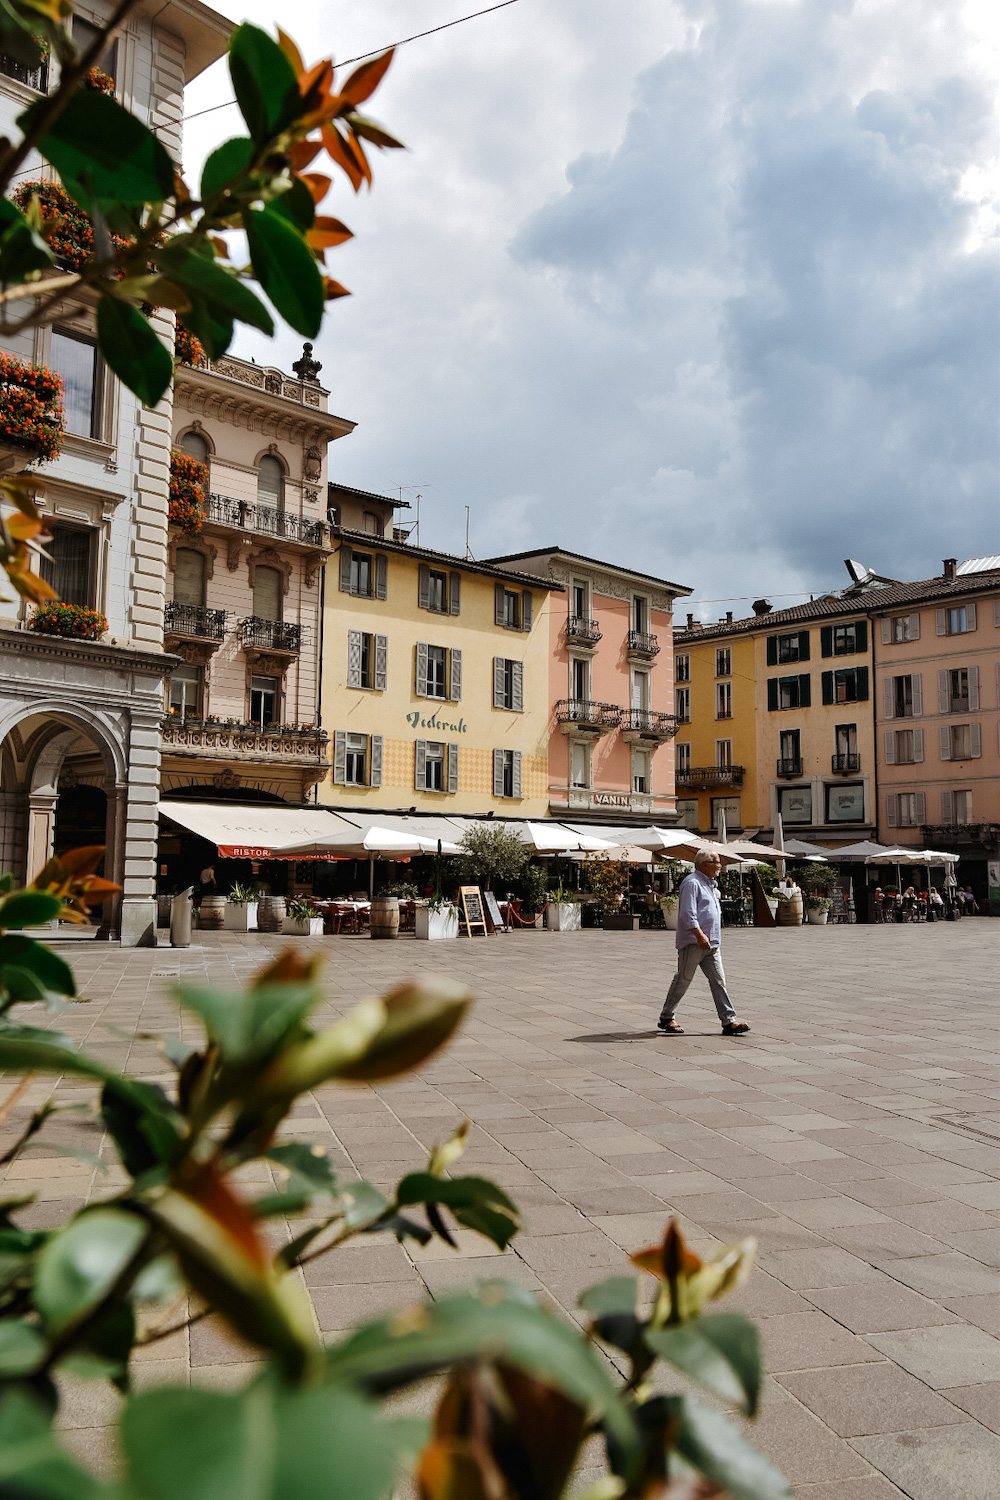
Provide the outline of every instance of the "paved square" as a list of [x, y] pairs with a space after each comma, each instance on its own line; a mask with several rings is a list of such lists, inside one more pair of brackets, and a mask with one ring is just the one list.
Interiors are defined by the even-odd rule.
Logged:
[[[674, 961], [670, 937], [661, 933], [525, 933], [433, 945], [354, 938], [291, 940], [328, 957], [326, 1019], [409, 975], [439, 973], [470, 983], [479, 1000], [463, 1036], [422, 1074], [382, 1088], [323, 1089], [298, 1108], [291, 1135], [324, 1143], [341, 1172], [388, 1187], [465, 1116], [474, 1122], [465, 1167], [495, 1177], [523, 1207], [528, 1226], [505, 1257], [487, 1255], [474, 1235], [460, 1234], [461, 1249], [404, 1250], [392, 1241], [344, 1250], [308, 1268], [320, 1329], [331, 1334], [375, 1313], [499, 1274], [539, 1290], [572, 1314], [581, 1288], [624, 1267], [623, 1253], [653, 1240], [676, 1211], [697, 1248], [753, 1233], [760, 1242], [760, 1268], [736, 1301], [761, 1324], [769, 1359], [769, 1395], [754, 1438], [785, 1469], [803, 1500], [988, 1500], [1000, 1492], [1000, 1272], [1000, 1043], [997, 1031], [1000, 922], [978, 919], [929, 927], [815, 928], [729, 932], [723, 946], [733, 996], [753, 1029], [743, 1040], [721, 1037], [706, 985], [697, 978], [677, 1015], [687, 1035], [667, 1038], [652, 1030]], [[168, 991], [178, 977], [229, 985], [248, 977], [283, 940], [236, 934], [196, 934], [192, 949], [140, 951], [84, 943], [72, 949], [86, 1004], [59, 1017], [57, 1024], [110, 1063], [163, 1080], [163, 1060], [142, 1032], [196, 1036]], [[39, 1194], [24, 1223], [50, 1224], [113, 1181], [45, 1144], [94, 1142], [72, 1115], [56, 1117], [38, 1144], [7, 1169], [6, 1189]], [[244, 1378], [250, 1354], [205, 1323], [149, 1350], [138, 1362], [138, 1378], [230, 1382]], [[97, 1387], [73, 1387], [60, 1420], [78, 1451], [102, 1452], [117, 1398]], [[0, 1126], [2, 1151], [52, 1085], [38, 1079]], [[89, 1088], [60, 1083], [60, 1097], [88, 1100]]]

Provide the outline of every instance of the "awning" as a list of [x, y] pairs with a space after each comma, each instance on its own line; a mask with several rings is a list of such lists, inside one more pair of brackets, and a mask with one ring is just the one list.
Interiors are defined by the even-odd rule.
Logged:
[[160, 815], [216, 845], [220, 857], [261, 860], [308, 856], [290, 856], [287, 848], [316, 841], [349, 837], [357, 841], [359, 829], [334, 813], [323, 810], [264, 805], [245, 806], [233, 803], [188, 802], [164, 800], [157, 806]]

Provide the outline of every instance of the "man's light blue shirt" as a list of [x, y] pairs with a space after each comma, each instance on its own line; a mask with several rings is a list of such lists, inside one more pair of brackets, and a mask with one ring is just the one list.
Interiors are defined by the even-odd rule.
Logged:
[[678, 949], [697, 943], [694, 928], [699, 928], [714, 949], [721, 943], [721, 906], [719, 894], [713, 879], [696, 869], [682, 882], [679, 899], [676, 944]]

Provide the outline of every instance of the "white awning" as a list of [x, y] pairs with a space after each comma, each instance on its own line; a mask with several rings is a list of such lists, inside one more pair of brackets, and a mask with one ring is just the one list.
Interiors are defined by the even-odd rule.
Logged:
[[317, 841], [358, 839], [358, 828], [334, 813], [321, 809], [298, 808], [264, 804], [247, 806], [234, 803], [189, 802], [165, 800], [158, 804], [158, 813], [191, 832], [215, 844], [221, 858], [254, 859], [289, 858], [288, 848]]

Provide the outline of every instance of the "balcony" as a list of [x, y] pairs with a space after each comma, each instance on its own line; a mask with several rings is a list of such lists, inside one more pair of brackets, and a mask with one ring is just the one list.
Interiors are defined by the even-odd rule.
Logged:
[[856, 753], [834, 754], [831, 759], [831, 768], [833, 773], [844, 774], [856, 773], [860, 771], [860, 755]]
[[779, 758], [776, 763], [776, 775], [780, 778], [794, 778], [801, 777], [803, 773], [803, 761], [799, 756], [789, 758]]
[[242, 646], [246, 649], [291, 659], [298, 655], [301, 649], [301, 625], [276, 621], [251, 615], [240, 622]]
[[206, 523], [241, 529], [253, 533], [312, 548], [322, 548], [325, 540], [326, 528], [324, 521], [281, 511], [274, 507], [239, 500], [232, 497], [212, 493], [208, 498], [206, 509]]
[[166, 638], [173, 637], [219, 643], [224, 639], [226, 614], [224, 610], [190, 605], [172, 601], [165, 605], [164, 624], [164, 634]]
[[660, 649], [657, 636], [653, 634], [631, 630], [628, 634], [627, 641], [627, 652], [630, 658], [649, 661], [659, 653]]
[[566, 628], [566, 636], [567, 640], [578, 646], [593, 649], [601, 639], [602, 634], [597, 621], [582, 616], [570, 616], [567, 621]]
[[583, 699], [566, 699], [556, 702], [556, 721], [563, 726], [563, 733], [567, 734], [575, 730], [601, 735], [617, 727], [622, 717], [622, 710], [619, 706]]
[[648, 742], [663, 743], [672, 738], [677, 732], [680, 726], [676, 717], [672, 714], [640, 708], [631, 708], [623, 712], [620, 725], [623, 739], [627, 742]]
[[37, 66], [26, 66], [7, 54], [0, 53], [0, 74], [13, 79], [40, 93], [48, 93], [48, 64], [46, 60]]
[[230, 761], [234, 757], [294, 766], [313, 765], [324, 774], [328, 757], [329, 737], [325, 730], [285, 726], [263, 727], [255, 724], [222, 722], [189, 717], [170, 716], [161, 722], [161, 741], [164, 754]]
[[675, 777], [676, 789], [711, 790], [721, 787], [741, 787], [744, 779], [744, 767], [738, 765], [726, 766], [697, 767], [677, 771]]

